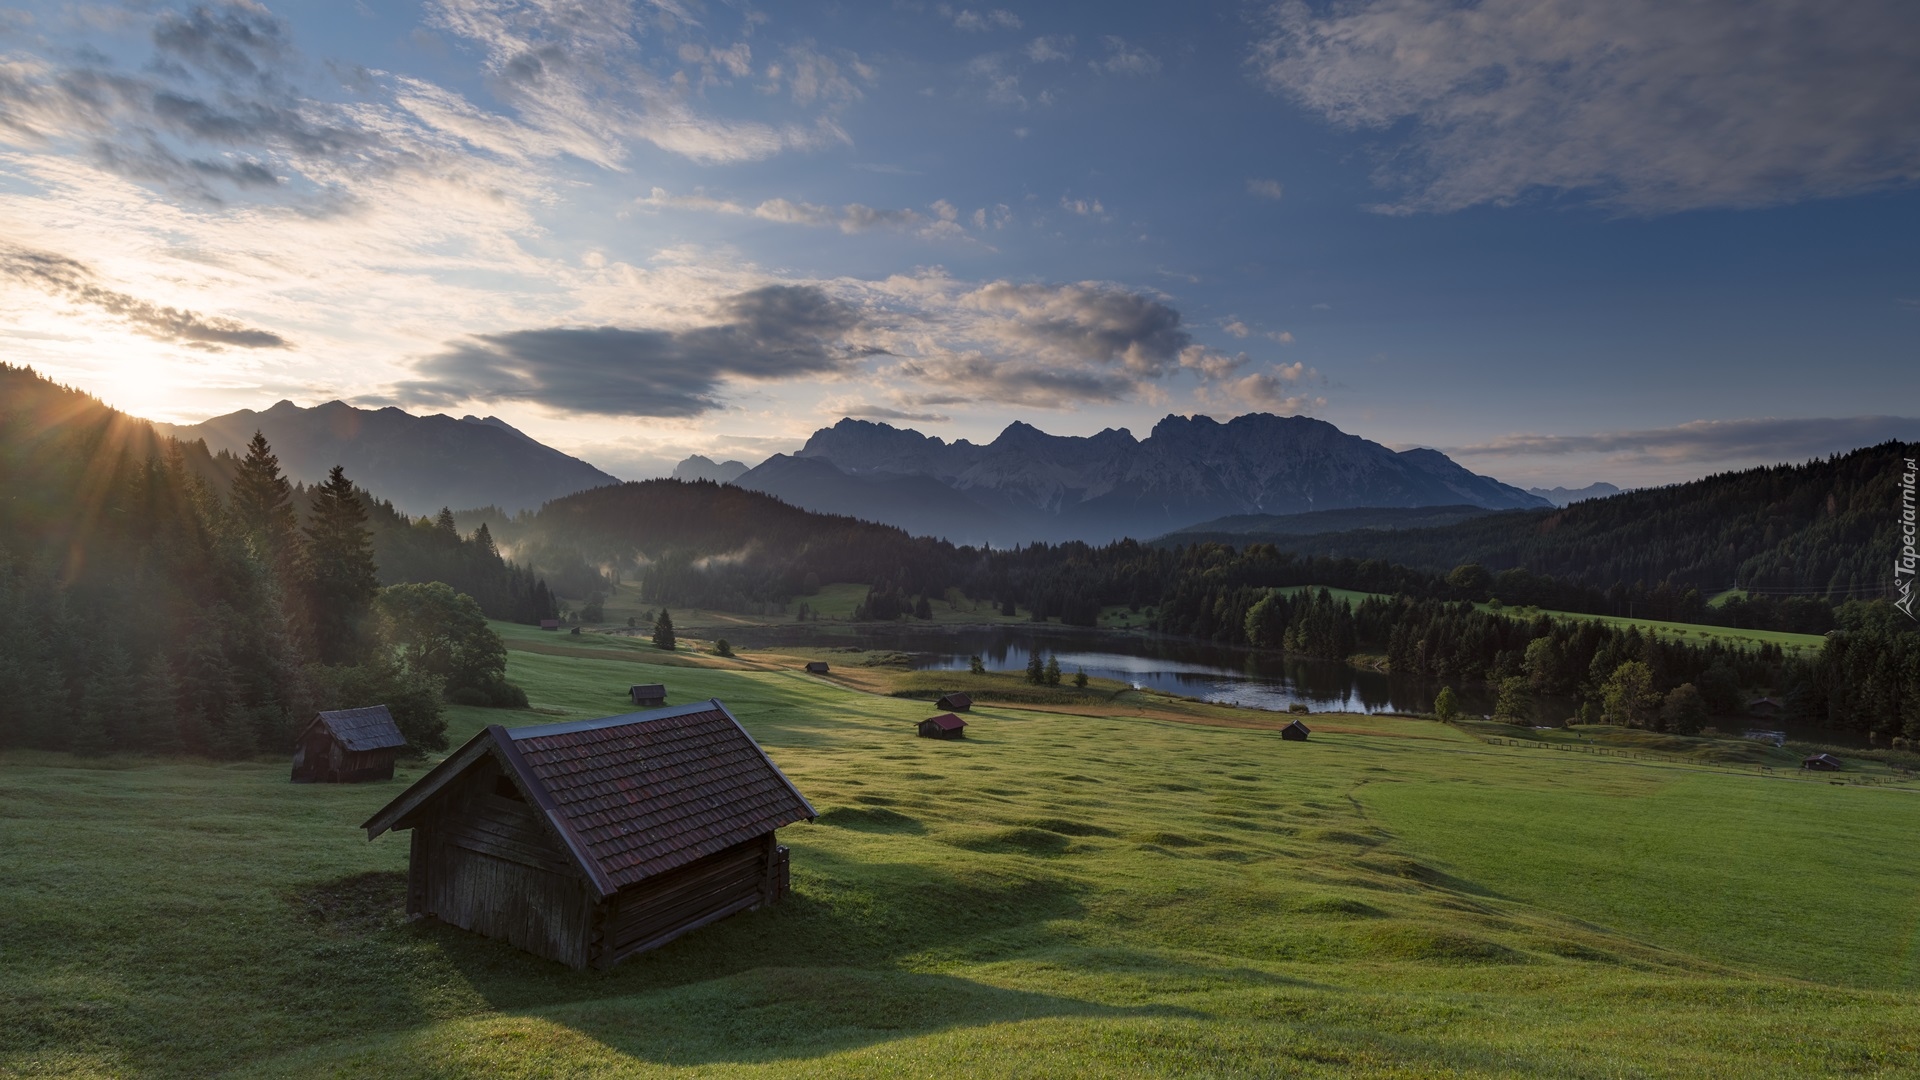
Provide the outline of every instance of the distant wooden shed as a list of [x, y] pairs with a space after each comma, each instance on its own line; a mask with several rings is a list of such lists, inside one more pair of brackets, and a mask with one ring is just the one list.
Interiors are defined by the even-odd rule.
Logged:
[[1842, 769], [1842, 762], [1831, 754], [1819, 753], [1803, 759], [1802, 765], [1803, 769], [1819, 771], [1838, 771]]
[[412, 829], [406, 909], [578, 968], [606, 967], [730, 915], [776, 902], [789, 889], [788, 851], [776, 842], [776, 830], [817, 814], [718, 699], [595, 720], [509, 729], [493, 724], [364, 823], [370, 840], [391, 829]]
[[828, 663], [823, 661], [811, 661], [804, 666], [807, 673], [823, 675], [829, 673], [830, 667]]
[[560, 627], [560, 620], [556, 619], [541, 619], [539, 622], [539, 629], [543, 631], [558, 631]]
[[1760, 717], [1767, 717], [1776, 715], [1781, 712], [1780, 703], [1769, 697], [1760, 697], [1747, 703], [1746, 710], [1748, 715]]
[[1289, 741], [1306, 741], [1310, 733], [1310, 728], [1299, 720], [1294, 720], [1281, 729], [1280, 734], [1283, 739]]
[[298, 735], [292, 761], [292, 780], [296, 783], [348, 783], [393, 779], [396, 754], [408, 745], [385, 704], [353, 709], [320, 712]]
[[636, 707], [645, 708], [660, 707], [666, 704], [666, 687], [662, 684], [643, 684], [630, 686], [628, 695]]
[[918, 732], [921, 737], [944, 739], [963, 739], [966, 722], [952, 712], [943, 714], [925, 719], [918, 724]]
[[970, 695], [964, 692], [953, 692], [941, 696], [936, 703], [936, 707], [953, 712], [961, 712], [970, 711], [972, 701]]

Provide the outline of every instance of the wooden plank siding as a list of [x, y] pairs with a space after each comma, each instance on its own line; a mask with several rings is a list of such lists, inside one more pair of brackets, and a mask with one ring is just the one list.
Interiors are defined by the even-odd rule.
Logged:
[[[607, 928], [598, 962], [609, 966], [630, 956], [664, 944], [685, 933], [739, 911], [760, 907], [775, 899], [768, 887], [771, 878], [771, 834], [735, 845], [677, 869], [629, 886], [608, 901]], [[610, 939], [611, 951], [606, 950], [604, 942]]]

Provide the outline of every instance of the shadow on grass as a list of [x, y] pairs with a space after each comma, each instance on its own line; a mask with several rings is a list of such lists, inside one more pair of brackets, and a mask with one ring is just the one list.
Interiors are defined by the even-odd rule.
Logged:
[[660, 1064], [760, 1063], [821, 1056], [863, 1046], [954, 1029], [1059, 1017], [1201, 1017], [1194, 1010], [1161, 1006], [1112, 1007], [1064, 996], [1005, 989], [949, 975], [833, 968], [767, 967], [658, 993], [543, 1010], [536, 1014], [584, 1034], [625, 1055]]

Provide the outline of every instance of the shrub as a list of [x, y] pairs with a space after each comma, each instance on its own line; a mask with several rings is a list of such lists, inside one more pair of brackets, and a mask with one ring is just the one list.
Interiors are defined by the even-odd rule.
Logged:
[[1306, 703], [1297, 701], [1289, 704], [1287, 711], [1291, 714], [1310, 714], [1310, 708]]
[[715, 649], [716, 654], [722, 657], [732, 657], [734, 654], [730, 644], [726, 639], [723, 638], [716, 640]]

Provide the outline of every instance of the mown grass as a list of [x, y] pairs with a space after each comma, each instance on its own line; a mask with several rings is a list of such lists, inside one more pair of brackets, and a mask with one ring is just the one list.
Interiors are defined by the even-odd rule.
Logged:
[[454, 710], [456, 740], [490, 722], [529, 723], [623, 711], [628, 683], [666, 681], [672, 701], [721, 696], [822, 812], [821, 822], [788, 828], [795, 893], [776, 909], [730, 919], [609, 972], [577, 972], [398, 912], [405, 837], [367, 843], [355, 826], [425, 767], [417, 762], [392, 784], [293, 787], [281, 762], [218, 765], [14, 754], [0, 760], [0, 1073], [12, 1075], [307, 1076], [1771, 1076], [1920, 1074], [1920, 1007], [1913, 1000], [1915, 793], [1485, 745], [1468, 732], [1421, 720], [1320, 714], [1308, 744], [1285, 744], [1247, 712], [1189, 704], [1176, 721], [1096, 708], [977, 706], [962, 743], [913, 738], [926, 702], [866, 692], [771, 661], [676, 655], [673, 667], [621, 642], [591, 642], [574, 655], [512, 651], [510, 671], [539, 711]]

